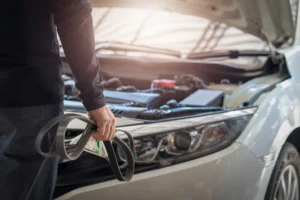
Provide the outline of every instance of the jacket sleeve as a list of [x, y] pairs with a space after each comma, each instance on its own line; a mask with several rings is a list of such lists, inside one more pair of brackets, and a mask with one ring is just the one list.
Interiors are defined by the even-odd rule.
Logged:
[[54, 22], [57, 27], [57, 31], [59, 36], [67, 59], [73, 74], [76, 86], [80, 93], [79, 97], [83, 100], [83, 104], [88, 111], [94, 110], [103, 106], [106, 104], [105, 98], [103, 94], [103, 87], [101, 84], [101, 80], [99, 72], [100, 67], [99, 62], [96, 56], [93, 23], [91, 14], [92, 10], [91, 6], [87, 0], [53, 0], [54, 4], [53, 10]]

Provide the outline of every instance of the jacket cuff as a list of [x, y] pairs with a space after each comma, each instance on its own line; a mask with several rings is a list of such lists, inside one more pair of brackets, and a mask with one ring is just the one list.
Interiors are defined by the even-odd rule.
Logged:
[[91, 111], [97, 109], [98, 109], [106, 105], [106, 100], [103, 94], [100, 96], [87, 98], [85, 97], [81, 98], [83, 99], [83, 104], [87, 111]]

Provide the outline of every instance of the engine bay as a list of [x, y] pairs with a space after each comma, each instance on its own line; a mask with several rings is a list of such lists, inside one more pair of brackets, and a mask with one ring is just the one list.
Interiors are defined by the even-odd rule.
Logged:
[[[160, 79], [152, 80], [149, 84], [149, 88], [145, 89], [141, 89], [134, 85], [123, 85], [121, 80], [115, 77], [102, 82], [104, 89], [104, 95], [109, 106], [115, 116], [139, 119], [144, 120], [158, 120], [179, 117], [224, 110], [223, 104], [225, 96], [234, 92], [239, 85], [231, 84], [229, 80], [224, 79], [218, 84], [211, 84], [207, 85], [201, 78], [190, 74], [185, 74], [172, 79]], [[69, 76], [63, 74], [63, 78], [65, 86], [65, 109], [71, 111], [80, 111], [84, 112], [85, 110], [82, 104], [80, 104], [79, 92], [75, 86], [75, 81]]]
[[[262, 69], [249, 71], [226, 66], [222, 66], [210, 63], [206, 63], [201, 65], [190, 62], [168, 64], [164, 63], [140, 62], [133, 60], [115, 59], [111, 60], [105, 57], [101, 60], [102, 66], [101, 77], [107, 104], [119, 121], [124, 120], [133, 121], [131, 125], [126, 122], [118, 126], [119, 129], [129, 131], [132, 135], [136, 131], [144, 134], [134, 138], [134, 145], [137, 158], [135, 174], [176, 163], [184, 162], [193, 158], [197, 158], [224, 148], [237, 137], [245, 122], [249, 121], [251, 114], [241, 118], [236, 118], [220, 121], [219, 117], [216, 122], [199, 125], [199, 118], [207, 117], [211, 119], [210, 114], [221, 115], [226, 112], [237, 111], [242, 107], [251, 107], [262, 94], [272, 90], [276, 84], [286, 79], [289, 75], [286, 69], [279, 70], [278, 66], [268, 62]], [[79, 159], [71, 162], [62, 162], [59, 166], [57, 185], [55, 196], [59, 196], [75, 188], [114, 179], [109, 163], [105, 160], [85, 152]], [[65, 88], [64, 108], [66, 112], [87, 113], [79, 97], [79, 92], [75, 86], [75, 82], [68, 67], [63, 67], [64, 73], [63, 77]], [[66, 138], [75, 137], [82, 133], [82, 127], [73, 126], [67, 131]], [[115, 146], [120, 164], [124, 163], [125, 158], [119, 148]], [[193, 120], [196, 122], [197, 126], [190, 125]], [[152, 130], [159, 130], [154, 135]], [[145, 134], [146, 128], [150, 135]], [[166, 128], [176, 130], [162, 130]]]

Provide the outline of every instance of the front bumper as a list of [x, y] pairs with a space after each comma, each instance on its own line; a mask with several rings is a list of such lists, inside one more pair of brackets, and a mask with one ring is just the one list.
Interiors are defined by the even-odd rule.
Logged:
[[164, 168], [154, 170], [135, 175], [130, 183], [124, 183], [113, 180], [76, 189], [56, 199], [59, 200], [80, 200], [84, 199], [91, 200], [105, 199], [114, 200], [131, 200], [135, 199], [152, 200], [192, 200], [196, 199], [207, 200], [241, 200], [239, 199], [247, 200], [254, 199], [258, 191], [261, 174], [264, 166], [247, 147], [239, 143], [234, 143], [229, 147], [216, 153], [191, 161]]

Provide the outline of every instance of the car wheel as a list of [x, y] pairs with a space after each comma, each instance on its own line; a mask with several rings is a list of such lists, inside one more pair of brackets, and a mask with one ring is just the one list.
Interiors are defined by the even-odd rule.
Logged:
[[299, 183], [300, 177], [299, 179], [300, 169], [300, 161], [299, 154], [296, 148], [290, 143], [286, 143], [283, 147], [278, 158], [273, 172], [270, 181], [266, 195], [265, 200], [299, 200]]

